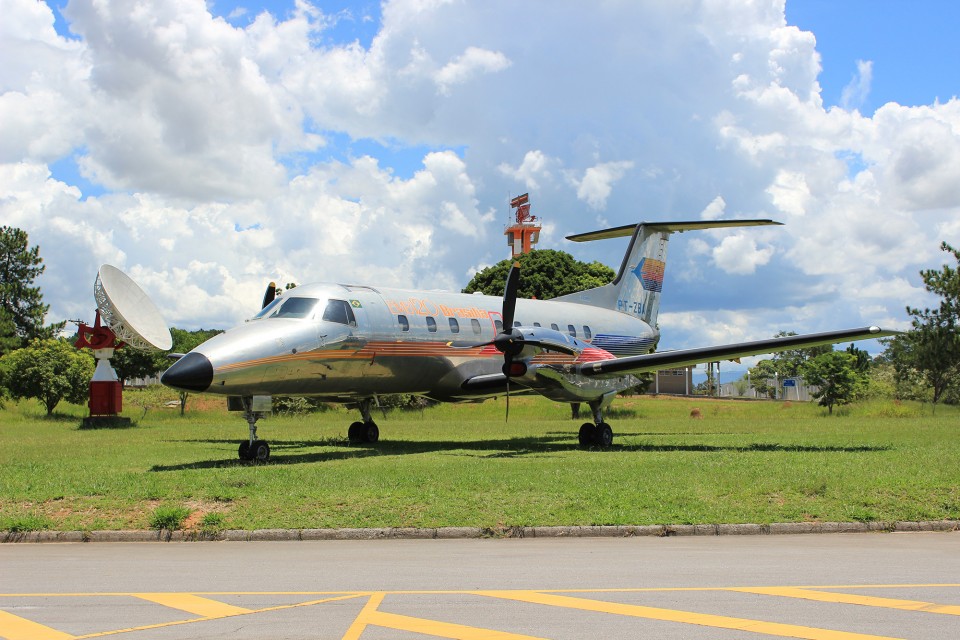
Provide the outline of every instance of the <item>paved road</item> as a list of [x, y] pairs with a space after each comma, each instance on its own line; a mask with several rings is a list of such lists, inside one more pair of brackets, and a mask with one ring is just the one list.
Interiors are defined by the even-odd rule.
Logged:
[[117, 637], [128, 639], [207, 638], [521, 638], [701, 638], [720, 639], [792, 637], [832, 640], [882, 637], [951, 639], [960, 637], [960, 533], [901, 533], [885, 534], [608, 539], [411, 540], [229, 543], [0, 544], [0, 637], [17, 640]]

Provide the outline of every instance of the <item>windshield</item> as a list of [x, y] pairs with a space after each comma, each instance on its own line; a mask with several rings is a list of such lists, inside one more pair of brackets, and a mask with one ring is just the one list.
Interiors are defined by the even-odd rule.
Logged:
[[320, 300], [316, 298], [292, 297], [283, 296], [277, 298], [254, 316], [255, 319], [287, 317], [285, 318], [305, 318], [310, 316]]

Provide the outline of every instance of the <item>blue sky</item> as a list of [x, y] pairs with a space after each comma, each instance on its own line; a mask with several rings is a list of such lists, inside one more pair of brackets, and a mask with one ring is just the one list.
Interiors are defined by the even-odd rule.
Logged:
[[42, 284], [54, 319], [89, 315], [89, 294], [73, 281], [105, 261], [127, 271], [151, 293], [175, 327], [228, 327], [247, 316], [268, 282], [351, 281], [412, 288], [459, 290], [476, 270], [508, 256], [503, 231], [510, 196], [530, 191], [533, 212], [545, 222], [540, 245], [619, 267], [625, 242], [568, 243], [564, 235], [647, 220], [771, 217], [784, 227], [685, 234], [671, 240], [662, 305], [663, 349], [772, 337], [779, 330], [810, 332], [869, 324], [906, 326], [905, 306], [927, 303], [917, 271], [942, 264], [940, 240], [960, 244], [960, 114], [957, 37], [960, 6], [944, 2], [842, 1], [622, 3], [408, 0], [315, 3], [155, 0], [132, 11], [127, 0], [6, 0], [0, 47], [7, 54], [0, 76], [0, 221], [23, 227], [43, 249], [47, 267]]
[[873, 62], [873, 77], [869, 95], [860, 108], [867, 115], [888, 101], [910, 106], [929, 104], [936, 100], [945, 101], [960, 92], [960, 41], [957, 31], [960, 20], [960, 3], [941, 0], [922, 0], [916, 3], [897, 0], [787, 0], [786, 15], [788, 22], [815, 34], [823, 68], [820, 78], [825, 106], [840, 105], [842, 92], [857, 73], [857, 60], [868, 60]]

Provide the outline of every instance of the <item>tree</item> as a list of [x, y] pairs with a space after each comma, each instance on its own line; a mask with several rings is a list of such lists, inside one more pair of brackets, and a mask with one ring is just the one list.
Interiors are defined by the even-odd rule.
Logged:
[[4, 385], [13, 399], [36, 398], [43, 403], [49, 417], [61, 400], [79, 404], [88, 398], [89, 384], [95, 368], [92, 355], [74, 348], [68, 341], [57, 339], [35, 339], [29, 346], [9, 353], [0, 360], [0, 370]]
[[[575, 259], [569, 254], [562, 251], [543, 249], [519, 256], [516, 260], [521, 264], [521, 280], [517, 297], [524, 298], [548, 299], [591, 288], [602, 286], [611, 282], [616, 275], [613, 270], [599, 262], [586, 263]], [[509, 271], [514, 259], [506, 259], [477, 273], [461, 292], [466, 293], [481, 292], [488, 295], [502, 296]]]
[[801, 374], [808, 384], [819, 387], [820, 388], [810, 394], [819, 400], [818, 405], [828, 407], [828, 413], [832, 414], [833, 407], [848, 404], [859, 398], [866, 388], [867, 382], [866, 375], [858, 370], [856, 356], [844, 351], [830, 351], [808, 360], [801, 366]]
[[778, 388], [778, 375], [774, 361], [769, 359], [759, 361], [754, 367], [749, 369], [750, 380], [759, 397], [760, 396], [766, 396], [771, 399], [775, 399]]
[[932, 389], [934, 407], [948, 390], [960, 379], [960, 304], [960, 251], [943, 242], [940, 250], [950, 253], [958, 263], [956, 268], [945, 264], [940, 270], [930, 269], [919, 272], [928, 291], [940, 297], [939, 307], [922, 309], [907, 307], [907, 311], [912, 317], [912, 330], [891, 340], [898, 376], [908, 376], [910, 368], [920, 372]]
[[15, 324], [6, 309], [0, 308], [0, 356], [21, 347], [21, 340], [17, 335], [17, 329]]
[[733, 387], [736, 392], [738, 397], [744, 397], [750, 388], [750, 381], [747, 374], [733, 382]]
[[27, 233], [20, 229], [6, 226], [0, 226], [0, 308], [4, 311], [6, 322], [0, 324], [1, 345], [9, 343], [9, 322], [13, 323], [14, 333], [19, 343], [16, 347], [24, 347], [36, 338], [52, 338], [66, 323], [61, 323], [47, 327], [43, 324], [49, 305], [43, 304], [41, 289], [32, 283], [45, 270], [38, 246], [29, 247]]
[[[779, 380], [800, 376], [802, 367], [805, 362], [822, 354], [833, 351], [832, 345], [823, 345], [821, 346], [787, 350], [774, 354], [772, 361], [774, 369], [777, 373]], [[784, 337], [798, 335], [793, 331], [780, 331], [774, 337]]]
[[172, 361], [168, 358], [166, 352], [148, 351], [126, 347], [115, 350], [111, 362], [119, 380], [123, 385], [128, 380], [134, 378], [146, 378], [166, 369]]
[[872, 367], [871, 376], [877, 382], [878, 386], [886, 385], [895, 400], [912, 400], [922, 402], [930, 402], [932, 398], [932, 392], [924, 376], [914, 365], [914, 356], [910, 351], [911, 347], [904, 337], [909, 334], [901, 334], [894, 337], [881, 340], [886, 349], [879, 355]]

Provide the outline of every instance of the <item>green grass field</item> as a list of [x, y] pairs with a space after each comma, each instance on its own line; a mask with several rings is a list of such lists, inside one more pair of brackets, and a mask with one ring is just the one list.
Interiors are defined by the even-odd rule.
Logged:
[[[827, 417], [820, 408], [809, 404], [639, 397], [619, 399], [608, 417], [617, 435], [612, 450], [580, 450], [576, 436], [580, 421], [571, 421], [568, 407], [537, 398], [512, 398], [510, 422], [505, 425], [503, 400], [376, 415], [382, 436], [378, 445], [348, 445], [345, 433], [356, 412], [338, 409], [303, 417], [271, 417], [260, 422], [260, 435], [271, 443], [273, 459], [263, 466], [237, 460], [237, 443], [247, 435], [245, 421], [214, 403], [197, 404], [182, 418], [177, 409], [161, 407], [162, 390], [125, 393], [125, 414], [134, 418], [134, 428], [78, 429], [85, 408], [62, 404], [53, 420], [34, 402], [10, 403], [0, 413], [0, 530], [148, 529], [190, 514], [182, 526], [230, 529], [352, 527], [408, 527], [663, 524], [828, 521], [960, 520], [960, 410], [883, 402], [854, 406], [844, 415]], [[703, 419], [689, 416], [698, 407]]]

